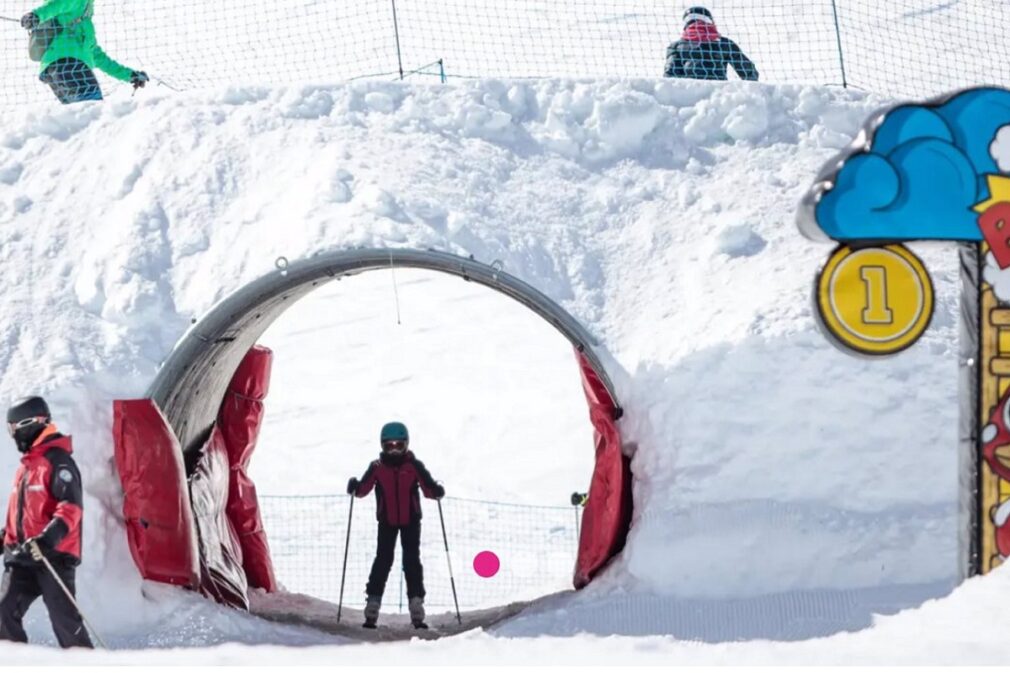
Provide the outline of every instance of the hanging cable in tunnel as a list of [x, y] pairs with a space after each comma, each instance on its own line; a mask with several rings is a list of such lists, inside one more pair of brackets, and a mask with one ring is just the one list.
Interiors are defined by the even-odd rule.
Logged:
[[399, 304], [397, 281], [396, 281], [394, 260], [393, 259], [392, 250], [390, 250], [389, 261], [390, 259], [390, 267], [393, 284], [395, 304], [396, 308], [397, 325], [401, 325], [400, 302]]

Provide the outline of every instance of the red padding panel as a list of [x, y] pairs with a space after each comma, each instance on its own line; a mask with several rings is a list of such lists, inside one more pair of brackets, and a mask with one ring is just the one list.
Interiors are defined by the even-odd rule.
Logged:
[[248, 610], [247, 584], [242, 565], [241, 548], [236, 534], [226, 514], [230, 474], [227, 451], [220, 429], [215, 425], [207, 442], [203, 447], [190, 479], [190, 493], [198, 537], [200, 557], [200, 590], [206, 595], [221, 603]]
[[590, 410], [590, 418], [595, 430], [595, 467], [590, 488], [588, 501], [583, 512], [581, 533], [574, 582], [576, 588], [581, 588], [616, 554], [623, 548], [631, 518], [632, 507], [630, 461], [622, 454], [620, 433], [616, 423], [617, 407], [597, 373], [582, 353], [576, 351], [584, 388]]
[[230, 466], [230, 488], [227, 506], [227, 514], [237, 533], [242, 553], [244, 570], [250, 586], [273, 592], [277, 589], [267, 538], [260, 515], [255, 486], [247, 473], [249, 462], [256, 446], [264, 412], [263, 400], [268, 393], [273, 356], [272, 351], [262, 346], [254, 346], [246, 355], [233, 377], [220, 408], [218, 422], [227, 450]]
[[124, 513], [130, 550], [143, 578], [193, 588], [199, 585], [199, 567], [197, 543], [181, 450], [176, 437], [155, 402], [148, 399], [135, 400], [118, 400], [113, 402], [114, 418], [113, 431], [116, 463], [124, 492]]

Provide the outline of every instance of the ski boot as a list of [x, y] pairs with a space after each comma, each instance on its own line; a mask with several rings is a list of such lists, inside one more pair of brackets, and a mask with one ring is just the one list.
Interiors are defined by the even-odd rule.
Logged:
[[424, 622], [425, 616], [423, 597], [411, 597], [408, 604], [411, 623], [415, 629], [429, 629], [428, 625]]
[[369, 629], [377, 629], [377, 621], [381, 606], [381, 596], [368, 596], [366, 602], [364, 613], [365, 621], [362, 627]]

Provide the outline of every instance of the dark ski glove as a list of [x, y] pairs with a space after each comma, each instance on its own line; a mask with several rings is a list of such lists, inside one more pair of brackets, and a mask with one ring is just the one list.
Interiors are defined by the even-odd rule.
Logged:
[[360, 483], [358, 479], [353, 477], [348, 481], [347, 488], [347, 493], [350, 495], [354, 495], [359, 487]]
[[30, 12], [21, 17], [20, 22], [21, 27], [30, 31], [36, 29], [40, 22], [39, 17], [34, 12]]
[[445, 495], [445, 488], [441, 485], [436, 483], [433, 487], [432, 491], [436, 499], [442, 499]]
[[[30, 538], [23, 543], [17, 546], [12, 553], [12, 560], [20, 564], [29, 564], [41, 561], [44, 554], [49, 550], [48, 546], [40, 536]], [[32, 547], [33, 542], [37, 544], [39, 551], [39, 556], [34, 553]]]
[[42, 536], [37, 536], [26, 541], [23, 545], [32, 559], [37, 562], [41, 562], [45, 558], [45, 554], [50, 550], [50, 548]]
[[149, 80], [148, 75], [142, 71], [133, 71], [131, 73], [129, 82], [133, 85], [135, 89], [144, 87]]

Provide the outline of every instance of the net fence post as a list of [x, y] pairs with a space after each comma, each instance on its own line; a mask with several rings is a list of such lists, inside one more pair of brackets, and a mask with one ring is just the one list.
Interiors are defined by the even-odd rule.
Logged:
[[837, 45], [843, 88], [847, 88], [847, 79], [842, 44], [840, 27], [837, 8], [837, 4], [836, 0], [831, 0], [836, 37], [836, 41]]
[[398, 24], [395, 0], [391, 0], [393, 24], [397, 56], [398, 63], [399, 77], [400, 81], [404, 79], [404, 72], [400, 42], [398, 27]]
[[573, 510], [575, 522], [575, 542], [576, 556], [578, 556], [581, 532], [580, 529], [580, 510], [584, 507], [589, 493], [580, 493], [576, 491], [572, 493], [570, 500]]

